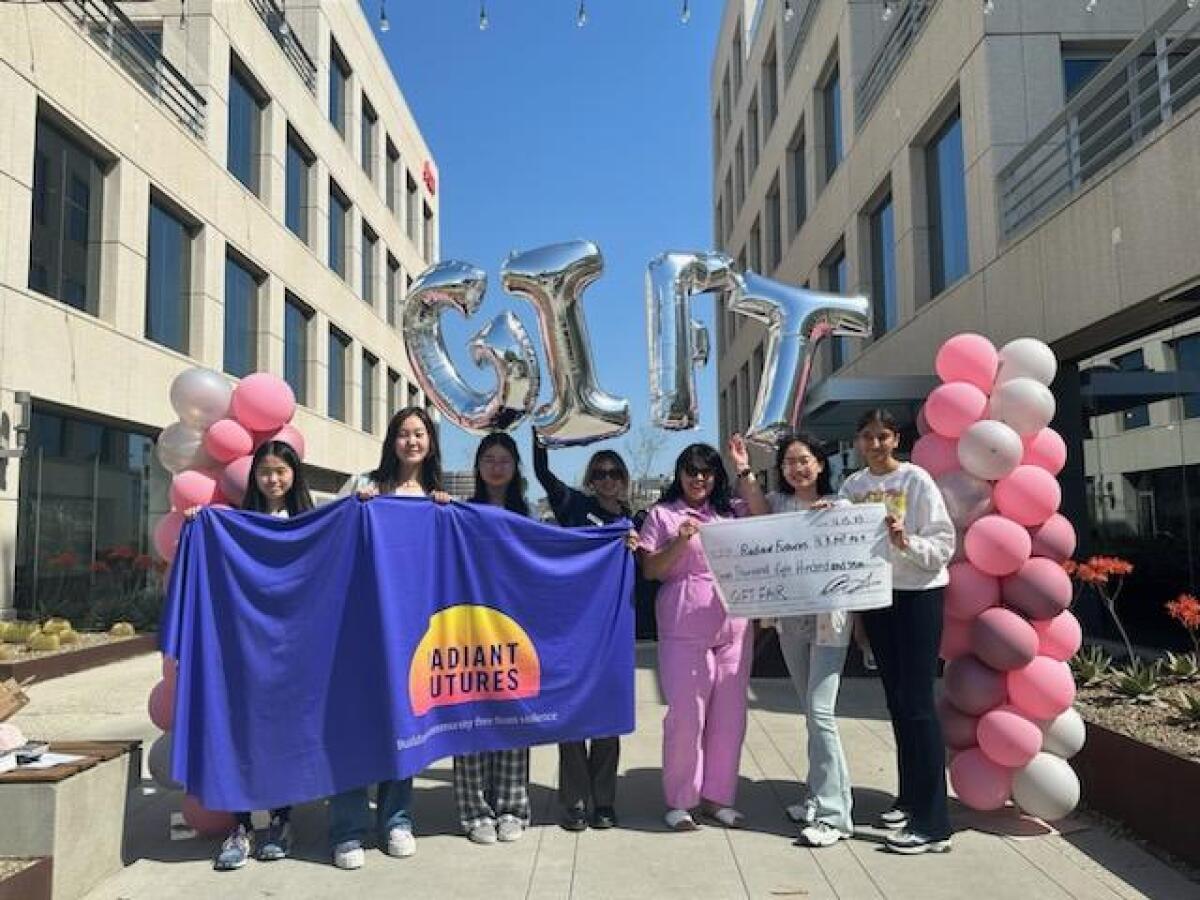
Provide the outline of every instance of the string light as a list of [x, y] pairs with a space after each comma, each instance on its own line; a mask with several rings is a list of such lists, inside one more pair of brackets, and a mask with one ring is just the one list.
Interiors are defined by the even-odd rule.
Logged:
[[390, 24], [386, 12], [386, 0], [380, 0], [380, 9], [379, 30], [384, 33], [387, 33], [390, 29]]
[[795, 12], [793, 6], [792, 0], [785, 0], [784, 4], [783, 17], [785, 22], [789, 22], [793, 19]]
[[691, 13], [689, 0], [683, 0], [680, 16], [680, 22], [685, 25], [689, 23], [691, 17]]
[[1098, 0], [1088, 0], [1084, 8], [1084, 11], [1089, 14], [1093, 14], [1097, 6]]
[[480, 9], [478, 25], [480, 31], [486, 31], [490, 24], [484, 1], [481, 0], [480, 5]]
[[576, 23], [577, 27], [582, 28], [587, 25], [588, 18], [585, 6], [585, 0], [580, 0], [577, 14]]
[[984, 0], [983, 5], [983, 11], [985, 15], [991, 15], [994, 11], [994, 0]]

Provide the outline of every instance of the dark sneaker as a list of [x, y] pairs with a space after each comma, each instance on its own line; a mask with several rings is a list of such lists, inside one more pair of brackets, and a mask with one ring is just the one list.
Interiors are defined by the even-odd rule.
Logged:
[[245, 827], [239, 824], [229, 835], [225, 840], [214, 862], [214, 869], [218, 871], [229, 871], [243, 867], [249, 858], [251, 850], [251, 842], [250, 837]]
[[585, 830], [588, 826], [588, 820], [586, 808], [577, 806], [563, 808], [560, 813], [559, 820], [560, 827], [567, 831], [576, 832]]
[[877, 821], [877, 827], [889, 830], [899, 830], [904, 829], [908, 824], [909, 816], [907, 811], [894, 806], [893, 808], [881, 813]]
[[614, 808], [609, 806], [603, 807], [595, 807], [591, 821], [591, 827], [601, 830], [615, 828], [619, 822]]
[[292, 841], [292, 832], [290, 822], [277, 816], [271, 819], [266, 838], [258, 849], [257, 858], [261, 861], [276, 861], [286, 858], [289, 854]]
[[885, 845], [887, 850], [896, 853], [907, 855], [914, 855], [926, 853], [944, 853], [951, 850], [951, 844], [949, 839], [932, 839], [911, 830], [905, 829], [895, 835], [889, 836]]

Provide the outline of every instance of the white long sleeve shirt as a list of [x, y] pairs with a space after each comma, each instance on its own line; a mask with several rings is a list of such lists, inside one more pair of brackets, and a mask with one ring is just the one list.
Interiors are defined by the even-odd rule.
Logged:
[[950, 579], [946, 568], [954, 552], [956, 539], [955, 530], [937, 485], [925, 470], [911, 463], [901, 463], [896, 470], [885, 475], [875, 475], [865, 468], [851, 475], [842, 485], [839, 496], [856, 503], [873, 502], [883, 503], [890, 514], [902, 520], [909, 547], [902, 550], [888, 542], [887, 546], [892, 569], [893, 589], [898, 590], [922, 590], [946, 585]]

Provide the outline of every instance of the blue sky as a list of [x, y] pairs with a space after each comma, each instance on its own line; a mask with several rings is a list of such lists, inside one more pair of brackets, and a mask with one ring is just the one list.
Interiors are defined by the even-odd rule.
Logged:
[[[691, 23], [681, 26], [679, 0], [591, 0], [586, 28], [575, 27], [576, 0], [487, 0], [490, 28], [478, 30], [479, 3], [472, 0], [392, 0], [388, 8], [392, 29], [378, 37], [440, 169], [441, 257], [474, 262], [489, 274], [486, 304], [471, 322], [445, 315], [447, 342], [466, 379], [485, 389], [491, 376], [474, 369], [465, 349], [468, 336], [504, 308], [515, 310], [531, 334], [537, 335], [537, 321], [526, 301], [505, 295], [498, 285], [500, 265], [508, 252], [576, 238], [596, 241], [605, 256], [605, 273], [586, 293], [585, 309], [601, 388], [630, 400], [634, 429], [648, 424], [648, 382], [643, 287], [646, 264], [660, 251], [712, 246], [711, 135], [709, 120], [709, 70], [723, 3], [718, 0], [693, 0]], [[668, 471], [679, 449], [694, 440], [716, 441], [715, 355], [700, 373], [701, 428], [671, 435], [655, 461], [655, 471]], [[452, 469], [468, 468], [477, 440], [448, 424], [443, 431], [445, 466]], [[589, 453], [606, 445], [624, 451], [623, 440], [552, 453], [552, 464], [559, 476], [574, 483]], [[716, 346], [711, 298], [696, 304]], [[516, 436], [527, 457], [528, 427], [521, 426]], [[543, 359], [543, 401], [547, 379]]]

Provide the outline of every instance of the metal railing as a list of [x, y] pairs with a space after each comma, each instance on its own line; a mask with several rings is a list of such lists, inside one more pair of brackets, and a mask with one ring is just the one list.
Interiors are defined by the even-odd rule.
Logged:
[[1187, 0], [1176, 0], [1160, 18], [1087, 82], [1045, 129], [1035, 137], [997, 174], [1001, 235], [1008, 240], [1041, 219], [1124, 156], [1144, 143], [1149, 134], [1200, 94], [1200, 9], [1190, 10]]
[[796, 0], [797, 5], [803, 5], [802, 9], [798, 10], [793, 18], [795, 25], [784, 23], [784, 36], [786, 43], [785, 84], [790, 84], [791, 77], [797, 64], [817, 10], [821, 4], [821, 0]]
[[62, 5], [96, 44], [102, 48], [148, 93], [167, 109], [197, 137], [203, 137], [206, 125], [206, 100], [179, 70], [168, 61], [152, 40], [110, 0], [64, 0]]
[[896, 12], [894, 24], [876, 51], [865, 73], [856, 86], [855, 97], [855, 130], [861, 130], [880, 99], [917, 40], [938, 0], [905, 0]]
[[283, 9], [273, 0], [249, 0], [250, 4], [255, 10], [286, 57], [295, 69], [311, 93], [315, 94], [317, 87], [317, 67], [288, 23]]

